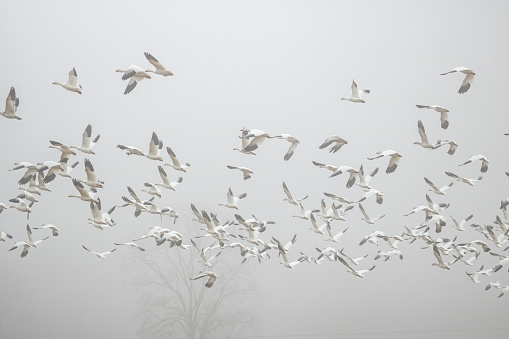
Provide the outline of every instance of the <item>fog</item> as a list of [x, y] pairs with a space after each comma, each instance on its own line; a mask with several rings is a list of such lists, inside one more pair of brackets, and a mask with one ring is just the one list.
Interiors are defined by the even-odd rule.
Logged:
[[[153, 131], [163, 142], [163, 162], [171, 162], [165, 148], [169, 146], [181, 161], [192, 164], [186, 174], [164, 166], [171, 181], [184, 178], [175, 191], [165, 190], [154, 200], [159, 208], [170, 206], [182, 216], [174, 223], [172, 218], [144, 213], [135, 218], [131, 206], [116, 209], [112, 216], [117, 224], [102, 231], [88, 224], [91, 215], [89, 203], [68, 196], [77, 192], [69, 178], [57, 177], [39, 197], [30, 216], [11, 208], [0, 213], [0, 230], [14, 236], [0, 245], [0, 338], [143, 338], [143, 320], [137, 315], [148, 292], [136, 283], [148, 273], [139, 259], [165, 249], [172, 255], [197, 251], [155, 244], [150, 238], [138, 242], [147, 252], [113, 244], [137, 239], [155, 225], [182, 232], [184, 245], [201, 232], [189, 205], [218, 215], [220, 222], [236, 220], [233, 214], [273, 221], [260, 236], [267, 243], [273, 236], [285, 244], [297, 233], [297, 240], [286, 256], [293, 262], [303, 253], [318, 258], [317, 248], [331, 246], [356, 258], [369, 254], [355, 269], [377, 267], [362, 278], [352, 276], [339, 261], [303, 262], [291, 270], [283, 266], [277, 250], [269, 250], [270, 258], [243, 262], [238, 249], [224, 248], [217, 264], [230, 260], [242, 266], [255, 297], [224, 304], [251, 310], [253, 329], [242, 334], [244, 338], [320, 338], [343, 337], [366, 338], [507, 338], [509, 330], [506, 324], [508, 295], [498, 298], [501, 289], [484, 290], [489, 281], [509, 285], [507, 266], [474, 285], [464, 272], [494, 268], [500, 259], [483, 251], [471, 267], [457, 261], [448, 271], [431, 265], [438, 260], [423, 240], [404, 240], [398, 245], [404, 259], [374, 260], [377, 252], [390, 250], [386, 242], [358, 244], [367, 235], [377, 230], [394, 237], [424, 222], [423, 214], [403, 215], [426, 203], [426, 193], [436, 202], [451, 203], [442, 213], [447, 224], [438, 235], [432, 225], [430, 237], [454, 239], [456, 244], [479, 240], [487, 241], [493, 253], [502, 254], [507, 244], [497, 247], [469, 224], [493, 225], [497, 215], [502, 216], [500, 201], [507, 198], [509, 162], [506, 153], [509, 137], [507, 84], [509, 48], [503, 37], [509, 28], [509, 3], [502, 1], [337, 2], [279, 1], [119, 1], [78, 3], [65, 1], [4, 2], [0, 16], [3, 38], [0, 97], [7, 96], [12, 85], [20, 101], [17, 113], [23, 120], [0, 119], [1, 156], [0, 201], [6, 204], [20, 193], [18, 182], [24, 170], [9, 171], [18, 162], [59, 161], [60, 151], [49, 147], [52, 139], [67, 145], [79, 145], [86, 125], [93, 125], [93, 135], [101, 135], [92, 155], [78, 152], [68, 162], [80, 161], [70, 176], [85, 179], [84, 158], [90, 159], [104, 188], [98, 190], [103, 211], [123, 203], [122, 196], [129, 196], [127, 185], [143, 200], [151, 197], [141, 191], [145, 182], [160, 182], [157, 161], [130, 155], [115, 147], [119, 144], [136, 146], [146, 153]], [[283, 180], [295, 198], [310, 196], [301, 202], [306, 209], [318, 209], [326, 191], [357, 202], [365, 192], [359, 187], [346, 188], [347, 172], [329, 179], [331, 172], [312, 165], [312, 161], [339, 166], [363, 167], [366, 174], [379, 167], [371, 185], [385, 194], [382, 205], [370, 198], [362, 203], [371, 218], [386, 215], [372, 226], [365, 223], [357, 205], [342, 220], [330, 223], [334, 234], [349, 227], [337, 245], [325, 241], [326, 236], [310, 232], [311, 222], [293, 217], [301, 211], [284, 201]], [[238, 152], [242, 127], [263, 130], [272, 136], [289, 133], [300, 141], [291, 160], [282, 160], [290, 145], [286, 140], [268, 139], [251, 156]], [[127, 84], [115, 70], [133, 65], [153, 69], [143, 54], [148, 51], [175, 75], [169, 78], [156, 75], [139, 83], [131, 93], [123, 95]], [[60, 236], [49, 238], [20, 259], [21, 249], [9, 251], [16, 241], [26, 241], [26, 225], [55, 224], [60, 230]], [[421, 119], [430, 141], [453, 139], [460, 145], [453, 155], [447, 154], [447, 145], [431, 151], [412, 144], [419, 139], [417, 123]], [[452, 181], [446, 170], [468, 178], [484, 177], [472, 187], [456, 181], [443, 197], [428, 191], [424, 176], [441, 188]], [[469, 92], [458, 94], [464, 74], [439, 75], [460, 66], [472, 68], [476, 74]], [[51, 84], [55, 81], [65, 82], [73, 66], [84, 92], [82, 96]], [[395, 173], [385, 173], [389, 158], [366, 159], [391, 148], [403, 155]], [[339, 135], [349, 142], [334, 154], [318, 147], [329, 135]], [[365, 104], [339, 100], [350, 95], [352, 80], [372, 93], [364, 95]], [[449, 128], [441, 129], [439, 113], [415, 105], [441, 105], [449, 109]], [[230, 187], [235, 195], [247, 193], [236, 211], [221, 206]], [[477, 153], [490, 159], [488, 172], [480, 173], [480, 162], [458, 167]], [[255, 173], [247, 180], [226, 165], [249, 167]], [[454, 228], [451, 216], [459, 220], [474, 214], [461, 233]], [[221, 272], [214, 286], [203, 293], [214, 295], [225, 282]], [[101, 252], [117, 249], [103, 261], [81, 247]], [[33, 230], [34, 241], [50, 235], [48, 230]], [[235, 224], [228, 229], [230, 233], [248, 235]], [[193, 271], [212, 270], [196, 262]], [[198, 239], [199, 246], [213, 244], [210, 239]], [[200, 287], [206, 282], [202, 279], [192, 282]], [[454, 260], [452, 251], [443, 261]]]

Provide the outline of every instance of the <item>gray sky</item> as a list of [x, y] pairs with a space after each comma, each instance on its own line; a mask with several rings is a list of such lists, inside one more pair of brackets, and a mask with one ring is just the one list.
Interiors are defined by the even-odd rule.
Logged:
[[[470, 228], [461, 234], [453, 229], [450, 214], [458, 220], [474, 213], [471, 223], [492, 224], [502, 200], [507, 197], [509, 162], [506, 152], [509, 128], [507, 89], [509, 47], [504, 39], [509, 27], [509, 4], [505, 1], [429, 1], [409, 2], [203, 1], [121, 1], [76, 3], [65, 1], [12, 1], [1, 4], [0, 25], [3, 36], [0, 99], [14, 86], [20, 99], [19, 121], [0, 119], [1, 155], [0, 203], [17, 196], [20, 171], [7, 172], [15, 162], [57, 160], [60, 152], [49, 148], [49, 139], [76, 145], [89, 122], [101, 136], [91, 160], [99, 178], [107, 184], [99, 193], [105, 209], [121, 203], [129, 185], [139, 192], [144, 182], [160, 180], [154, 161], [130, 156], [115, 148], [116, 144], [134, 145], [146, 151], [153, 130], [184, 161], [193, 165], [176, 192], [165, 192], [159, 206], [170, 206], [185, 215], [191, 203], [232, 220], [233, 212], [220, 206], [230, 186], [235, 194], [249, 193], [240, 203], [239, 214], [278, 222], [262, 238], [274, 236], [286, 243], [296, 232], [299, 236], [288, 257], [295, 261], [300, 251], [316, 257], [315, 247], [328, 246], [323, 237], [308, 230], [311, 222], [291, 217], [300, 211], [283, 201], [282, 181], [286, 182], [294, 197], [309, 194], [305, 208], [319, 208], [324, 191], [358, 200], [364, 192], [358, 187], [345, 189], [346, 175], [328, 179], [329, 172], [312, 165], [311, 161], [365, 168], [365, 172], [381, 167], [372, 184], [386, 195], [382, 206], [370, 200], [363, 203], [370, 216], [387, 215], [374, 226], [365, 224], [357, 207], [347, 215], [347, 221], [331, 224], [335, 232], [350, 227], [338, 247], [355, 256], [371, 254], [360, 267], [378, 266], [363, 279], [352, 277], [340, 263], [302, 264], [291, 271], [281, 266], [276, 253], [260, 265], [252, 261], [252, 274], [259, 288], [260, 334], [273, 338], [291, 338], [297, 335], [348, 334], [359, 338], [423, 338], [436, 338], [506, 338], [509, 332], [506, 328], [508, 296], [497, 298], [498, 291], [483, 291], [489, 280], [509, 285], [507, 267], [476, 285], [467, 280], [465, 271], [474, 272], [482, 263], [491, 269], [498, 259], [483, 253], [472, 268], [458, 262], [449, 272], [430, 265], [436, 261], [431, 249], [422, 250], [423, 242], [400, 244], [405, 260], [372, 261], [377, 251], [388, 246], [358, 245], [363, 236], [377, 229], [394, 236], [422, 222], [422, 215], [402, 216], [424, 202], [428, 188], [424, 175], [440, 187], [450, 183], [446, 170], [471, 178], [479, 177], [479, 163], [457, 167], [471, 156], [483, 153], [490, 161], [489, 170], [473, 188], [456, 182], [444, 197], [431, 196], [436, 202], [450, 202], [445, 230], [435, 237], [458, 237], [458, 243], [484, 238]], [[87, 203], [66, 197], [76, 191], [68, 179], [57, 178], [40, 198], [29, 220], [32, 227], [51, 222], [61, 228], [61, 236], [49, 239], [22, 260], [18, 251], [7, 252], [11, 244], [0, 244], [6, 250], [0, 257], [2, 296], [0, 306], [0, 336], [7, 338], [37, 337], [72, 338], [111, 337], [138, 338], [132, 318], [140, 294], [129, 285], [134, 273], [124, 267], [129, 248], [120, 248], [106, 260], [100, 260], [81, 249], [82, 244], [101, 251], [145, 233], [148, 227], [161, 224], [159, 217], [143, 214], [136, 220], [128, 208], [115, 211], [116, 228], [102, 232], [86, 224], [91, 214]], [[283, 140], [267, 140], [253, 157], [235, 152], [241, 127], [263, 130], [272, 135], [289, 133], [301, 142], [290, 162], [282, 161], [289, 144]], [[142, 52], [150, 52], [176, 75], [143, 80], [128, 96], [123, 94], [126, 84], [114, 70], [132, 65], [150, 68]], [[431, 151], [418, 147], [417, 121], [422, 120], [430, 140], [453, 139], [460, 145], [452, 157], [442, 148]], [[0, 214], [0, 229], [24, 240], [27, 216], [12, 209]], [[385, 174], [388, 159], [366, 160], [386, 148], [399, 151], [403, 156], [395, 174]], [[477, 74], [469, 92], [458, 94], [463, 74], [438, 75], [459, 66], [471, 67]], [[76, 68], [83, 96], [50, 84], [54, 81], [65, 82], [72, 66]], [[352, 78], [362, 88], [371, 89], [364, 105], [339, 100], [349, 95]], [[339, 135], [350, 142], [334, 155], [317, 147], [330, 135]], [[441, 130], [438, 112], [416, 109], [415, 104], [446, 106], [449, 110], [450, 128]], [[247, 166], [256, 173], [245, 182], [238, 173], [227, 169], [226, 165]], [[84, 177], [82, 153], [74, 176]], [[182, 174], [167, 170], [173, 181]]]

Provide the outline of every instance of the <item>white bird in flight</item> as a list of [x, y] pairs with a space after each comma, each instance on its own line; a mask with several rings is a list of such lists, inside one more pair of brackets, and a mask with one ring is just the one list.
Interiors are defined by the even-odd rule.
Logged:
[[367, 158], [368, 160], [372, 160], [380, 158], [386, 156], [390, 156], [390, 160], [388, 166], [386, 170], [386, 173], [391, 173], [395, 171], [402, 156], [398, 152], [391, 150], [388, 150], [384, 151], [378, 151], [377, 154], [379, 155], [371, 158]]
[[468, 91], [471, 86], [472, 83], [475, 75], [476, 75], [472, 69], [465, 67], [457, 67], [450, 71], [445, 73], [439, 74], [441, 75], [445, 75], [450, 73], [459, 72], [460, 72], [466, 75], [458, 91], [458, 93], [462, 94]]
[[8, 95], [6, 99], [5, 109], [4, 112], [0, 112], [0, 115], [6, 117], [4, 118], [21, 120], [22, 118], [16, 115], [16, 112], [19, 105], [19, 99], [20, 98], [16, 97], [15, 88], [11, 87]]
[[59, 85], [66, 89], [67, 90], [81, 94], [82, 94], [82, 86], [78, 84], [77, 79], [77, 73], [74, 67], [69, 73], [69, 77], [67, 83], [53, 82], [54, 85]]
[[165, 68], [158, 60], [149, 53], [145, 52], [144, 54], [147, 59], [156, 69], [155, 71], [153, 70], [148, 69], [145, 71], [146, 73], [150, 72], [164, 76], [173, 76], [174, 74], [170, 71]]
[[441, 117], [440, 116], [441, 126], [443, 129], [447, 129], [449, 125], [448, 116], [448, 112], [450, 111], [441, 106], [433, 105], [415, 105], [419, 108], [432, 109], [439, 113], [440, 113]]
[[352, 90], [352, 94], [350, 98], [342, 97], [341, 100], [346, 100], [357, 103], [365, 103], [365, 101], [362, 97], [364, 93], [370, 94], [370, 90], [365, 89], [363, 90], [359, 90], [355, 81], [352, 81], [351, 90]]
[[477, 155], [470, 157], [467, 161], [462, 164], [458, 165], [461, 166], [462, 166], [470, 163], [476, 161], [481, 161], [481, 172], [483, 173], [487, 172], [488, 168], [488, 165], [489, 161], [485, 156], [481, 155]]
[[275, 138], [282, 139], [286, 140], [291, 143], [290, 147], [284, 157], [284, 160], [287, 161], [292, 157], [296, 148], [300, 142], [298, 139], [288, 134], [280, 134], [282, 135], [273, 136], [269, 138]]
[[333, 135], [329, 137], [319, 146], [319, 149], [322, 149], [334, 144], [329, 150], [330, 153], [334, 153], [338, 151], [344, 145], [348, 144], [348, 141], [338, 136], [334, 135]]
[[88, 248], [83, 245], [82, 246], [85, 250], [94, 254], [99, 258], [104, 259], [106, 259], [106, 255], [108, 255], [115, 251], [116, 249], [116, 248], [111, 250], [107, 252], [97, 252], [89, 250]]
[[205, 287], [210, 288], [212, 287], [215, 281], [218, 277], [214, 272], [209, 271], [205, 271], [203, 272], [199, 272], [199, 274], [197, 277], [193, 278], [188, 278], [191, 280], [195, 280], [203, 278], [208, 278], [207, 282], [205, 283]]
[[243, 179], [245, 180], [249, 179], [254, 172], [250, 169], [246, 167], [239, 167], [235, 166], [227, 165], [227, 168], [231, 169], [235, 169], [241, 171], [243, 175]]
[[128, 94], [129, 93], [136, 87], [139, 82], [146, 78], [147, 79], [151, 79], [151, 76], [149, 74], [139, 67], [135, 65], [130, 65], [128, 69], [127, 70], [121, 69], [117, 69], [116, 72], [124, 73], [122, 76], [122, 80], [126, 80], [129, 79], [129, 82], [124, 92], [124, 94]]
[[93, 125], [89, 124], [83, 133], [82, 138], [82, 143], [80, 147], [71, 145], [70, 148], [73, 148], [87, 154], [96, 154], [92, 151], [92, 147], [96, 144], [100, 137], [99, 133], [93, 140], [91, 139], [92, 135], [92, 126]]

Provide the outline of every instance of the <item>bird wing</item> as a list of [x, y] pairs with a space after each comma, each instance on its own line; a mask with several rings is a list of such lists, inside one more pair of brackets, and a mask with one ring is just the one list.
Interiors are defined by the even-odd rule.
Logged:
[[134, 199], [135, 199], [136, 203], [141, 204], [142, 204], [141, 200], [137, 197], [136, 193], [129, 187], [127, 187], [129, 192]]
[[[129, 93], [136, 87], [138, 82], [136, 78], [131, 76], [127, 77], [126, 78], [126, 79], [130, 77], [130, 80], [124, 92], [124, 94], [128, 94]], [[122, 78], [125, 80], [124, 77], [127, 72], [126, 72]], [[133, 76], [135, 72], [133, 70]]]
[[369, 216], [368, 216], [363, 207], [359, 202], [359, 208], [363, 214], [366, 219], [370, 220]]
[[82, 138], [82, 147], [85, 148], [90, 148], [90, 142], [92, 131], [92, 126], [93, 125], [89, 124], [83, 133]]
[[158, 70], [162, 70], [162, 71], [166, 70], [164, 66], [154, 57], [149, 53], [145, 52], [144, 54], [148, 61]]
[[467, 74], [463, 81], [458, 93], [462, 94], [468, 91], [473, 81], [474, 76], [472, 73], [468, 73], [470, 74]]
[[166, 147], [168, 153], [172, 161], [175, 166], [179, 167], [181, 166], [175, 154], [171, 149], [170, 147]]
[[287, 161], [292, 157], [296, 148], [298, 144], [298, 142], [294, 141], [291, 145], [284, 157], [284, 160]]
[[425, 129], [423, 125], [421, 120], [419, 120], [418, 123], [418, 130], [421, 140], [423, 144], [429, 144], [428, 139], [426, 135]]
[[72, 86], [77, 87], [77, 73], [74, 67], [70, 72], [69, 70], [69, 76], [68, 81], [67, 83]]
[[355, 98], [359, 98], [359, 93], [357, 85], [354, 80], [353, 82], [352, 80], [351, 91], [352, 89], [352, 97]]
[[164, 183], [164, 184], [169, 185], [170, 183], [167, 176], [166, 172], [165, 172], [163, 167], [162, 166], [158, 166], [158, 168], [160, 176], [162, 179]]
[[159, 145], [159, 140], [155, 132], [153, 132], [151, 140], [149, 146], [149, 154], [156, 156], [158, 155]]
[[5, 113], [14, 114], [16, 110], [17, 105], [15, 105], [16, 101], [16, 96], [14, 87], [11, 87], [8, 95], [6, 99], [5, 112]]
[[287, 196], [289, 200], [293, 200], [293, 199], [290, 192], [289, 191], [284, 181], [283, 183], [283, 187], [284, 191]]
[[89, 159], [85, 159], [85, 171], [87, 176], [87, 180], [93, 182], [97, 182], [97, 181], [94, 169], [92, 164]]

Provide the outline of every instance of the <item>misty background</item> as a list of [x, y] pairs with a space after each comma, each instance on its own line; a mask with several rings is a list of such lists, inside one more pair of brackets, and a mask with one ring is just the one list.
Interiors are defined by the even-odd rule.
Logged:
[[[140, 318], [136, 316], [145, 292], [134, 284], [145, 269], [131, 265], [135, 249], [121, 246], [104, 261], [83, 250], [82, 245], [101, 252], [138, 237], [157, 224], [182, 232], [186, 244], [202, 225], [191, 221], [190, 204], [217, 214], [221, 221], [234, 220], [233, 214], [275, 221], [261, 237], [268, 242], [273, 235], [285, 244], [296, 233], [297, 241], [287, 256], [294, 262], [301, 252], [317, 257], [316, 249], [328, 246], [323, 237], [308, 230], [312, 223], [292, 217], [300, 210], [283, 201], [283, 180], [295, 197], [310, 196], [302, 204], [309, 209], [318, 209], [325, 191], [357, 201], [363, 193], [359, 187], [345, 188], [345, 174], [329, 179], [330, 172], [313, 166], [311, 160], [334, 165], [364, 166], [365, 172], [380, 168], [371, 184], [386, 195], [381, 206], [369, 199], [364, 205], [371, 217], [387, 214], [373, 226], [363, 222], [357, 205], [343, 221], [332, 224], [334, 232], [350, 228], [336, 246], [357, 257], [370, 253], [359, 268], [377, 267], [362, 280], [349, 274], [340, 262], [302, 263], [291, 270], [282, 266], [275, 250], [269, 260], [248, 260], [245, 274], [253, 284], [256, 297], [249, 299], [258, 332], [249, 337], [288, 338], [304, 337], [407, 338], [507, 338], [509, 330], [506, 324], [508, 296], [497, 298], [498, 292], [483, 290], [487, 282], [497, 280], [509, 286], [507, 267], [474, 285], [465, 275], [483, 265], [491, 269], [499, 260], [483, 252], [472, 268], [459, 263], [447, 271], [433, 266], [433, 249], [421, 249], [423, 242], [399, 244], [404, 260], [372, 261], [378, 250], [388, 250], [382, 245], [358, 245], [362, 238], [377, 229], [394, 236], [424, 221], [421, 215], [402, 216], [423, 203], [428, 192], [434, 201], [452, 203], [444, 213], [448, 224], [437, 237], [458, 238], [459, 243], [483, 238], [469, 227], [459, 235], [448, 215], [461, 219], [473, 213], [471, 223], [492, 224], [509, 187], [507, 150], [509, 126], [507, 88], [509, 49], [505, 36], [509, 28], [509, 4], [505, 1], [429, 1], [409, 2], [205, 1], [120, 1], [76, 3], [65, 1], [20, 1], [1, 4], [0, 27], [3, 36], [0, 98], [6, 97], [11, 86], [16, 87], [21, 121], [0, 119], [1, 155], [0, 202], [6, 203], [20, 193], [18, 181], [23, 171], [8, 171], [17, 162], [59, 161], [60, 152], [49, 147], [49, 139], [79, 146], [85, 126], [93, 125], [93, 135], [102, 134], [91, 156], [78, 153], [70, 162], [80, 161], [71, 176], [84, 178], [83, 160], [88, 157], [105, 186], [99, 192], [104, 210], [121, 203], [129, 185], [142, 197], [143, 183], [160, 181], [155, 161], [125, 154], [116, 145], [133, 145], [147, 152], [152, 131], [184, 161], [192, 164], [187, 174], [164, 168], [172, 181], [184, 177], [176, 192], [164, 191], [158, 207], [170, 206], [182, 215], [178, 221], [144, 213], [136, 219], [131, 208], [118, 208], [112, 216], [118, 224], [101, 232], [86, 223], [91, 214], [88, 203], [67, 196], [77, 192], [68, 178], [57, 178], [39, 198], [28, 221], [31, 227], [51, 222], [60, 228], [62, 234], [48, 239], [22, 259], [18, 250], [8, 251], [13, 243], [0, 243], [0, 338], [142, 338]], [[290, 161], [282, 160], [290, 144], [283, 140], [266, 140], [252, 157], [235, 151], [241, 127], [263, 130], [273, 136], [287, 132], [301, 141]], [[145, 69], [152, 68], [142, 53], [153, 54], [174, 76], [145, 79], [128, 95], [122, 94], [127, 84], [115, 70], [133, 64]], [[478, 178], [480, 163], [457, 167], [476, 153], [490, 158], [489, 170], [473, 188], [457, 181], [443, 198], [432, 194], [423, 179], [424, 175], [441, 188], [451, 181], [443, 172], [450, 171], [469, 178]], [[9, 208], [0, 215], [0, 230], [12, 234], [15, 241], [26, 239], [26, 214]], [[444, 147], [431, 151], [418, 146], [417, 120], [423, 121], [429, 140], [453, 139], [460, 145], [452, 157]], [[459, 66], [471, 67], [477, 74], [468, 93], [457, 94], [464, 74], [438, 75]], [[388, 159], [366, 160], [389, 148], [403, 155], [396, 172], [385, 174]], [[55, 81], [65, 82], [74, 66], [84, 93], [80, 95], [50, 84]], [[317, 148], [329, 135], [341, 135], [349, 143], [335, 154]], [[361, 89], [370, 89], [365, 105], [339, 100], [350, 93], [353, 79]], [[449, 109], [449, 129], [441, 129], [437, 112], [415, 108], [416, 104], [444, 106]], [[229, 186], [235, 194], [248, 193], [235, 212], [217, 205], [225, 202]], [[243, 181], [239, 172], [227, 169], [225, 165], [244, 166], [255, 171], [251, 179]], [[143, 240], [144, 248], [158, 250], [153, 241]], [[34, 239], [45, 237], [48, 232], [34, 230]], [[232, 225], [232, 234], [245, 234]]]

